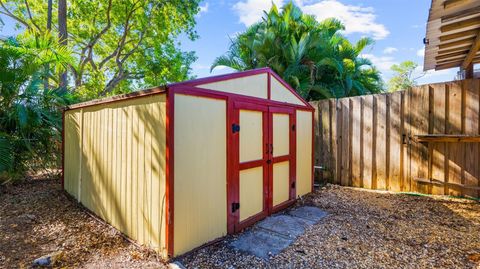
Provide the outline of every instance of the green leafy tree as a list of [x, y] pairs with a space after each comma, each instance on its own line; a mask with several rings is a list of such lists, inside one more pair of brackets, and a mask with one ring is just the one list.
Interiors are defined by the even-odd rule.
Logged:
[[305, 14], [291, 2], [282, 8], [281, 13], [274, 4], [269, 12], [265, 14], [262, 21], [249, 27], [246, 31], [238, 35], [232, 40], [229, 50], [223, 55], [215, 59], [212, 69], [218, 66], [227, 66], [237, 70], [244, 70], [269, 66], [292, 86], [303, 97], [309, 100], [357, 95], [381, 92], [383, 86], [380, 74], [369, 60], [360, 56], [361, 52], [368, 46], [372, 44], [372, 39], [362, 38], [356, 44], [352, 44], [339, 32], [344, 29], [344, 25], [336, 19], [328, 19], [318, 23], [314, 16]]
[[[0, 42], [0, 181], [17, 178], [27, 171], [59, 167], [60, 160], [61, 118], [60, 108], [72, 102], [72, 96], [63, 88], [58, 87], [59, 74], [63, 73], [72, 63], [74, 59], [68, 49], [60, 45], [57, 39], [48, 34], [43, 34], [33, 31], [29, 31], [15, 39], [11, 38]], [[46, 88], [44, 81], [52, 82]], [[47, 64], [51, 67], [47, 70], [43, 67]]]
[[405, 61], [397, 65], [397, 63], [391, 67], [391, 70], [395, 72], [395, 75], [389, 80], [388, 85], [388, 91], [391, 92], [408, 89], [417, 85], [416, 80], [424, 75], [417, 77], [413, 77], [414, 71], [419, 65], [412, 61]]
[[[163, 84], [187, 79], [190, 75], [190, 66], [196, 58], [193, 52], [185, 52], [180, 50], [176, 38], [181, 34], [185, 34], [193, 41], [197, 36], [194, 30], [196, 13], [199, 11], [198, 0], [107, 0], [103, 1], [89, 0], [73, 0], [68, 2], [66, 17], [68, 28], [68, 46], [75, 52], [76, 62], [69, 70], [68, 75], [70, 83], [78, 94], [85, 98], [92, 98], [97, 96], [129, 91], [134, 88]], [[59, 25], [59, 16], [54, 14], [49, 16], [48, 0], [0, 0], [0, 13], [9, 16], [18, 22], [18, 27], [29, 29], [34, 29], [42, 33], [47, 32], [49, 19], [55, 25]], [[58, 6], [63, 0], [53, 1], [52, 11], [59, 13]], [[51, 29], [58, 35], [58, 26]], [[66, 30], [62, 27], [62, 34]]]

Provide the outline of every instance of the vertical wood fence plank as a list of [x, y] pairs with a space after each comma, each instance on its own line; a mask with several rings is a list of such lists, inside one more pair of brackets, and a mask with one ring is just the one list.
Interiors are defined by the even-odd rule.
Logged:
[[342, 159], [344, 158], [342, 149], [343, 147], [343, 131], [344, 133], [343, 124], [343, 108], [341, 100], [337, 100], [336, 109], [336, 131], [337, 149], [336, 153], [337, 151], [336, 157], [337, 155], [336, 164], [336, 184], [342, 184], [343, 171], [342, 166]]
[[375, 157], [376, 165], [375, 163], [376, 173], [376, 189], [387, 189], [387, 175], [386, 166], [387, 168], [386, 157], [387, 157], [386, 152], [387, 118], [386, 108], [387, 102], [386, 95], [383, 94], [375, 96], [376, 102], [376, 131], [375, 135], [376, 139]]
[[369, 189], [373, 188], [372, 183], [372, 164], [373, 156], [372, 145], [374, 137], [373, 136], [373, 95], [369, 95], [364, 97], [363, 113], [363, 170], [362, 168], [363, 187]]
[[[454, 82], [450, 84], [449, 93], [449, 121], [447, 126], [448, 130], [447, 129], [448, 134], [462, 134], [462, 89], [461, 84]], [[463, 183], [462, 182], [463, 149], [464, 144], [458, 143], [449, 143], [448, 146], [449, 171], [448, 178], [448, 182], [459, 184]], [[449, 195], [458, 196], [462, 194], [462, 190], [461, 189], [451, 185], [449, 188]]]
[[337, 179], [337, 153], [338, 155], [337, 148], [337, 101], [335, 98], [334, 100], [330, 100], [329, 109], [330, 107], [330, 115], [331, 115], [329, 123], [330, 127], [330, 147], [332, 151], [330, 162], [330, 165], [332, 173], [332, 182], [338, 182]]
[[341, 155], [341, 185], [348, 186], [350, 182], [350, 142], [349, 144], [350, 138], [350, 98], [345, 98], [340, 100], [342, 111], [342, 133], [341, 138], [342, 142]]
[[351, 99], [352, 110], [351, 113], [351, 128], [352, 126], [351, 135], [351, 165], [352, 165], [351, 169], [352, 187], [361, 187], [361, 146], [362, 148], [361, 131], [362, 128], [361, 123], [362, 118], [361, 109], [361, 98], [356, 97]]
[[320, 119], [322, 127], [321, 131], [322, 141], [322, 148], [323, 152], [321, 155], [321, 160], [320, 164], [324, 169], [321, 174], [324, 182], [331, 182], [332, 168], [330, 164], [331, 154], [332, 156], [331, 147], [331, 143], [330, 130], [331, 132], [330, 121], [331, 116], [330, 113], [330, 100], [326, 100], [319, 103]]
[[[445, 119], [446, 107], [446, 89], [445, 85], [441, 84], [432, 85], [433, 89], [433, 134], [445, 134], [446, 118]], [[445, 165], [446, 143], [433, 143], [432, 145], [433, 149], [431, 159], [432, 157], [431, 174], [433, 180], [437, 180], [445, 183]], [[432, 185], [432, 194], [444, 195], [444, 185]]]
[[389, 131], [390, 129], [389, 138], [389, 180], [389, 184], [390, 190], [395, 191], [401, 191], [401, 147], [402, 143], [401, 132], [401, 106], [402, 92], [395, 92], [390, 95], [390, 99], [389, 116]]
[[[479, 80], [464, 80], [465, 98], [465, 134], [470, 135], [480, 135], [479, 129], [480, 127], [479, 119], [480, 111], [480, 98], [479, 93], [480, 85]], [[465, 177], [465, 185], [470, 186], [480, 186], [480, 143], [470, 143], [465, 149], [464, 159], [465, 159], [464, 173]], [[466, 196], [473, 197], [480, 197], [480, 191], [470, 190], [472, 189], [466, 189], [464, 193]]]

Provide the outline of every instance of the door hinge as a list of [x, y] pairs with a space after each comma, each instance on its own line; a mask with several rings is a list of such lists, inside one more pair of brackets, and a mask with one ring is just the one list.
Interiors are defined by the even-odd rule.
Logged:
[[240, 131], [240, 125], [236, 124], [232, 124], [232, 133], [235, 133]]
[[292, 126], [292, 131], [295, 131], [296, 129], [296, 125], [294, 123]]
[[294, 189], [296, 187], [296, 183], [294, 180], [291, 184], [291, 188]]
[[232, 213], [234, 213], [240, 208], [240, 204], [238, 203], [232, 203]]

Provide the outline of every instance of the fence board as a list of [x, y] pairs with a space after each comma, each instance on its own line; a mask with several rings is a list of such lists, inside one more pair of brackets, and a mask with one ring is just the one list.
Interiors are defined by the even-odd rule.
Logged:
[[372, 154], [373, 130], [373, 115], [374, 111], [373, 106], [373, 95], [365, 96], [363, 100], [363, 133], [363, 167], [362, 171], [363, 187], [371, 189], [372, 187], [372, 159], [373, 161]]
[[351, 128], [352, 126], [351, 135], [351, 150], [351, 161], [352, 169], [351, 167], [352, 186], [357, 187], [362, 187], [361, 178], [361, 173], [362, 155], [361, 151], [362, 145], [362, 112], [361, 108], [362, 104], [362, 98], [351, 98]]
[[[449, 142], [441, 141], [442, 135], [453, 135], [476, 136], [480, 135], [480, 96], [480, 79], [419, 86], [402, 92], [335, 99], [317, 102], [313, 104], [318, 107], [318, 112], [316, 137], [318, 162], [325, 168], [324, 179], [337, 184], [366, 188], [439, 194], [460, 195], [479, 197], [480, 175], [480, 144], [473, 139], [463, 139], [471, 142], [467, 143], [451, 140]], [[430, 139], [422, 141], [416, 138], [420, 135]]]
[[[449, 83], [449, 112], [447, 128], [447, 134], [462, 134], [462, 91], [461, 84], [455, 83]], [[448, 146], [448, 182], [458, 184], [462, 184], [463, 144], [453, 143], [449, 143]], [[458, 196], [462, 194], [462, 190], [452, 185], [449, 185], [448, 195]]]
[[[465, 97], [465, 135], [474, 135], [480, 133], [480, 100], [479, 96], [480, 84], [478, 80], [468, 80], [464, 81]], [[465, 164], [464, 168], [465, 170], [464, 177], [465, 175], [465, 185], [470, 186], [480, 186], [480, 166], [479, 168], [480, 160], [480, 143], [473, 143], [466, 147], [464, 156]], [[480, 191], [476, 191], [468, 189], [464, 191], [466, 196], [476, 197], [480, 197]]]

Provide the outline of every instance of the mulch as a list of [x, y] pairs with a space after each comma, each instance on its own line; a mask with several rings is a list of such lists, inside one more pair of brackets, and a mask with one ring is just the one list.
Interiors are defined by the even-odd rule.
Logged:
[[42, 256], [55, 253], [54, 267], [97, 268], [161, 268], [166, 266], [155, 253], [145, 248], [138, 247], [127, 240], [116, 230], [92, 217], [88, 212], [62, 191], [59, 180], [49, 179], [40, 180], [36, 179], [12, 185], [0, 187], [0, 268], [26, 268], [31, 267], [33, 260]]
[[[176, 260], [188, 268], [480, 268], [480, 202], [471, 200], [431, 196], [417, 196], [364, 190], [328, 185], [298, 202], [296, 206], [305, 205], [317, 206], [329, 214], [318, 223], [311, 227], [294, 243], [281, 253], [266, 260], [233, 250], [228, 244], [235, 236], [229, 236], [218, 243], [184, 255]], [[41, 180], [35, 179], [7, 186], [0, 186], [0, 268], [14, 268], [31, 267], [33, 260], [47, 254], [58, 253], [52, 267], [97, 268], [164, 268], [168, 267], [154, 252], [131, 243], [116, 230], [92, 217], [89, 213], [63, 192], [58, 180], [48, 179]]]

